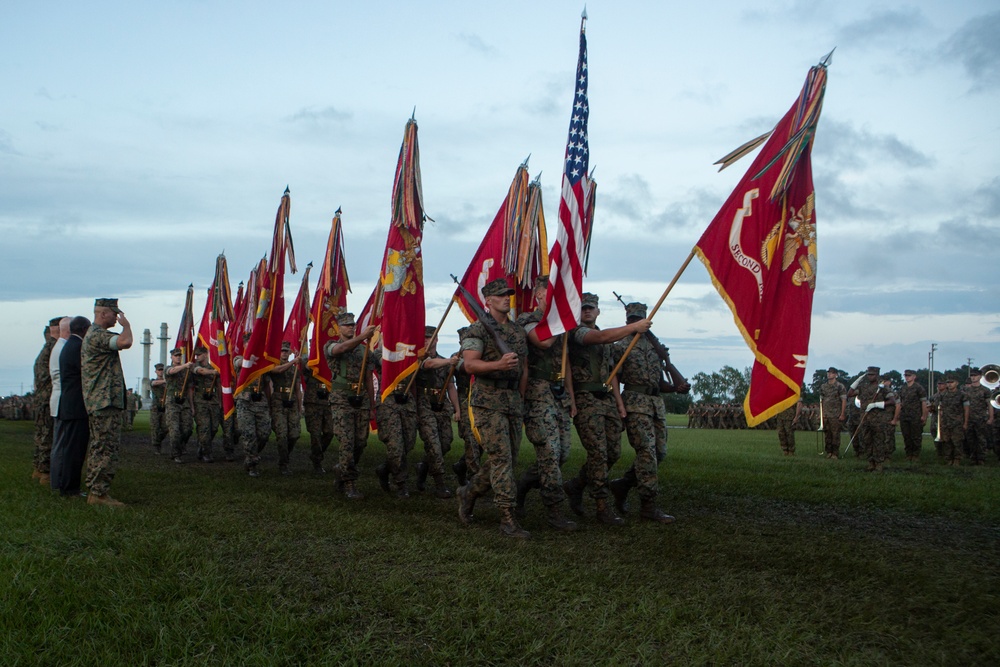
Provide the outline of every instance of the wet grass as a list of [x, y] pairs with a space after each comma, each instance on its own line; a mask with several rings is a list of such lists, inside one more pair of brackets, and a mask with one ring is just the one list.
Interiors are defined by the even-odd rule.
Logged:
[[[623, 529], [605, 529], [588, 516], [577, 533], [565, 535], [546, 530], [537, 493], [529, 499], [530, 542], [515, 543], [498, 535], [496, 510], [481, 501], [472, 528], [458, 524], [455, 502], [418, 495], [402, 502], [381, 492], [371, 472], [383, 451], [374, 437], [362, 462], [364, 502], [349, 504], [334, 491], [332, 477], [311, 475], [305, 434], [293, 455], [294, 477], [280, 477], [270, 447], [261, 479], [248, 479], [238, 463], [176, 465], [151, 453], [142, 417], [127, 438], [112, 494], [130, 504], [123, 510], [88, 506], [80, 499], [59, 499], [30, 480], [31, 424], [0, 422], [0, 665], [401, 665], [900, 664], [998, 664], [1000, 649], [995, 633], [1000, 597], [1000, 466], [953, 469], [937, 465], [929, 441], [918, 466], [895, 460], [883, 475], [868, 474], [854, 457], [829, 462], [811, 450], [813, 434], [800, 435], [798, 456], [782, 457], [773, 432], [670, 430], [669, 455], [661, 470], [661, 506], [679, 518], [666, 527], [630, 520]], [[584, 457], [578, 446], [564, 471], [574, 475]], [[524, 446], [519, 466], [530, 463], [534, 451]], [[626, 444], [620, 470], [632, 457]]]

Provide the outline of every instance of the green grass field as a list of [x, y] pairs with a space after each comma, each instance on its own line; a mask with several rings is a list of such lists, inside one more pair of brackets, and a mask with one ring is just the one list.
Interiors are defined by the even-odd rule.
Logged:
[[[853, 455], [836, 462], [819, 457], [813, 433], [799, 433], [797, 457], [782, 457], [773, 432], [670, 430], [669, 455], [660, 472], [661, 507], [678, 517], [669, 527], [639, 522], [632, 513], [625, 528], [603, 528], [589, 514], [575, 534], [547, 531], [537, 492], [529, 497], [528, 542], [501, 537], [494, 507], [481, 500], [473, 527], [459, 524], [455, 503], [419, 494], [404, 502], [381, 492], [372, 473], [384, 450], [374, 436], [361, 463], [363, 502], [349, 503], [334, 492], [332, 476], [311, 475], [305, 433], [293, 454], [294, 477], [280, 477], [270, 446], [259, 479], [249, 479], [238, 463], [176, 465], [150, 451], [142, 413], [135, 432], [127, 434], [112, 494], [130, 505], [124, 509], [88, 506], [83, 499], [61, 499], [31, 480], [31, 424], [0, 421], [0, 665], [686, 665], [1000, 665], [1000, 470], [994, 458], [984, 469], [938, 466], [929, 438], [920, 465], [905, 464], [899, 450], [885, 474], [867, 474]], [[578, 445], [563, 472], [576, 474], [584, 455]], [[633, 457], [626, 443], [619, 472]], [[534, 458], [526, 445], [519, 466]]]

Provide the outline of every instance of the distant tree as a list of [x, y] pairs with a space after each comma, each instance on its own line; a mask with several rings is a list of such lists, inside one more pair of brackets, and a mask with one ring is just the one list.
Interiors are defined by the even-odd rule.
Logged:
[[693, 403], [691, 393], [685, 394], [675, 393], [663, 394], [663, 401], [668, 413], [673, 414], [685, 414]]
[[733, 367], [726, 365], [719, 370], [710, 374], [699, 372], [692, 379], [692, 393], [698, 396], [698, 403], [721, 403], [742, 402], [748, 391], [749, 391], [751, 368], [747, 367], [741, 372]]

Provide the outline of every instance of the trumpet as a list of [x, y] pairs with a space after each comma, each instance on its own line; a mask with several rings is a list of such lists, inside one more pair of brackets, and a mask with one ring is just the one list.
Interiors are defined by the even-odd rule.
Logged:
[[942, 442], [941, 429], [941, 425], [942, 407], [940, 401], [936, 407], [935, 417], [937, 425], [936, 432], [936, 436], [934, 442]]
[[979, 368], [982, 375], [980, 382], [981, 385], [992, 391], [1000, 387], [1000, 365], [994, 364], [989, 364]]
[[820, 400], [820, 421], [819, 426], [817, 430], [819, 432], [824, 432], [824, 415], [823, 404]]

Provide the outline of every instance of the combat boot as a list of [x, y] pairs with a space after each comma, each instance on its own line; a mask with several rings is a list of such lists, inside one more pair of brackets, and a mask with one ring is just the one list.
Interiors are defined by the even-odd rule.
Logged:
[[513, 515], [511, 508], [501, 508], [500, 513], [501, 517], [500, 530], [503, 535], [508, 537], [520, 539], [526, 539], [530, 538], [530, 533], [519, 526]]
[[629, 481], [624, 478], [620, 478], [610, 481], [608, 485], [612, 493], [617, 511], [621, 514], [627, 514], [629, 510], [627, 500], [629, 492], [633, 485]]
[[362, 500], [364, 497], [362, 493], [357, 489], [355, 481], [351, 480], [343, 483], [345, 497], [349, 500]]
[[108, 495], [97, 495], [92, 493], [87, 496], [87, 504], [92, 505], [104, 505], [114, 507], [124, 507], [125, 503], [112, 498]]
[[558, 505], [547, 506], [547, 515], [546, 519], [548, 526], [558, 531], [570, 532], [576, 530], [577, 524], [563, 516]]
[[435, 492], [435, 496], [440, 499], [449, 499], [453, 497], [451, 490], [446, 485], [443, 473], [434, 475]]
[[375, 471], [382, 489], [387, 493], [391, 493], [391, 490], [389, 482], [389, 471], [387, 462], [383, 462], [377, 466]]
[[416, 474], [416, 487], [418, 491], [422, 492], [425, 490], [427, 477], [428, 476], [429, 468], [426, 462], [422, 461], [415, 464]]
[[473, 523], [474, 518], [473, 514], [476, 497], [467, 484], [459, 487], [456, 493], [458, 501], [458, 515], [462, 523], [466, 525]]
[[463, 457], [452, 464], [452, 469], [456, 476], [458, 482], [458, 486], [460, 487], [465, 485], [467, 481], [467, 463], [464, 457]]
[[600, 498], [595, 500], [596, 506], [596, 517], [600, 523], [611, 526], [623, 526], [626, 522], [615, 513], [614, 509], [609, 506], [606, 498]]
[[570, 509], [579, 516], [584, 516], [583, 501], [583, 496], [584, 486], [578, 478], [574, 478], [564, 483], [564, 490], [567, 496]]
[[396, 492], [396, 496], [398, 499], [405, 500], [410, 498], [410, 496], [407, 485], [405, 484], [400, 485]]
[[655, 498], [645, 498], [641, 500], [641, 507], [639, 516], [644, 520], [652, 521], [663, 524], [674, 523], [674, 517], [663, 512], [655, 506]]

